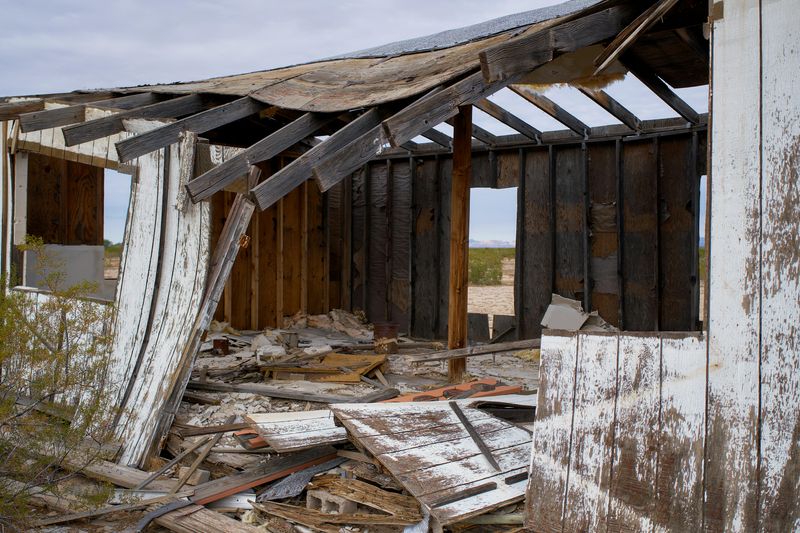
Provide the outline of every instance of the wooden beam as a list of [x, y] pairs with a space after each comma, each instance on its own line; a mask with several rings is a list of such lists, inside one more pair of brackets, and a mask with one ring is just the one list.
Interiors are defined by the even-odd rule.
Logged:
[[372, 108], [336, 132], [327, 139], [314, 147], [268, 178], [262, 183], [253, 189], [253, 197], [259, 209], [264, 210], [272, 206], [281, 198], [312, 176], [312, 168], [322, 162], [337, 155], [340, 150], [371, 129], [380, 124], [382, 116], [380, 111], [376, 108]]
[[635, 131], [641, 131], [642, 125], [640, 119], [631, 112], [607, 93], [601, 89], [594, 89], [578, 87], [578, 90], [628, 127]]
[[[457, 114], [459, 106], [471, 104], [492, 94], [518, 79], [518, 77], [489, 84], [485, 83], [481, 72], [475, 72], [447, 88], [425, 95], [363, 135], [339, 152], [337, 158], [332, 158], [314, 167], [313, 172], [323, 192], [327, 190], [348, 175], [381, 153], [387, 140], [393, 146], [397, 147], [420, 134], [428, 133], [431, 128]], [[542, 64], [552, 59], [552, 52], [538, 54], [538, 61]]]
[[[472, 123], [472, 128], [471, 134], [473, 138], [486, 144], [492, 147], [497, 146], [497, 137], [493, 134], [482, 128]], [[454, 119], [450, 119], [445, 121], [452, 126], [455, 124]]]
[[41, 99], [33, 99], [7, 103], [0, 103], [0, 120], [3, 121], [14, 120], [20, 115], [24, 113], [42, 110], [44, 107], [44, 101]]
[[596, 75], [607, 68], [629, 48], [645, 32], [657, 21], [662, 17], [676, 4], [678, 0], [661, 0], [648, 8], [629, 25], [618, 34], [612, 41], [594, 61], [594, 63], [597, 67], [593, 74]]
[[[471, 104], [488, 96], [514, 82], [517, 78], [486, 84], [480, 72], [476, 72], [464, 79], [442, 90], [426, 96], [416, 101], [383, 122], [382, 127], [384, 136], [392, 146], [396, 147], [438, 124], [456, 115], [459, 106]], [[552, 51], [546, 51], [539, 54], [533, 61], [542, 64], [552, 60]]]
[[520, 85], [511, 85], [510, 89], [552, 117], [583, 137], [588, 137], [591, 132], [591, 128], [550, 99], [535, 91], [528, 86]]
[[[448, 320], [448, 349], [464, 348], [467, 343], [468, 305], [468, 252], [471, 164], [472, 110], [471, 106], [461, 106], [454, 120], [453, 162], [451, 192], [450, 262]], [[462, 357], [448, 360], [448, 374], [450, 382], [460, 382], [466, 372], [466, 359]]]
[[629, 55], [626, 55], [622, 61], [626, 68], [663, 101], [681, 116], [691, 123], [696, 124], [700, 123], [700, 118], [697, 112], [683, 100], [663, 81], [650, 70]]
[[245, 97], [233, 101], [178, 120], [172, 123], [127, 139], [122, 140], [115, 145], [120, 163], [126, 162], [179, 141], [181, 133], [185, 131], [201, 134], [254, 114], [270, 106], [249, 97]]
[[514, 115], [495, 103], [487, 99], [482, 99], [474, 104], [477, 108], [510, 127], [528, 138], [541, 142], [541, 132], [520, 118]]
[[452, 138], [448, 135], [433, 128], [421, 134], [420, 135], [448, 149], [452, 149]]
[[197, 177], [188, 183], [186, 187], [192, 201], [196, 203], [209, 197], [216, 192], [222, 189], [242, 176], [247, 172], [250, 165], [271, 159], [299, 141], [312, 134], [335, 119], [337, 115], [331, 114], [307, 113], [276, 131], [250, 147], [240, 154]]
[[205, 109], [210, 103], [200, 94], [190, 94], [144, 106], [134, 108], [118, 113], [79, 124], [69, 126], [62, 128], [66, 146], [72, 146], [97, 139], [113, 135], [124, 130], [124, 119], [133, 118], [166, 118], [179, 117]]
[[529, 72], [540, 65], [537, 57], [544, 52], [567, 53], [586, 47], [616, 36], [640, 12], [634, 5], [624, 4], [586, 15], [576, 19], [555, 22], [557, 26], [546, 28], [511, 39], [480, 52], [481, 69], [485, 80], [491, 82], [510, 79], [517, 75]]
[[[152, 93], [140, 93], [113, 98], [107, 98], [105, 93], [97, 93], [97, 98], [93, 101], [86, 97], [80, 98], [81, 102], [64, 107], [31, 112], [20, 115], [20, 130], [25, 133], [83, 122], [85, 118], [85, 110], [87, 106], [117, 109], [128, 109], [157, 102], [158, 96]], [[62, 101], [70, 102], [70, 100], [62, 99]]]

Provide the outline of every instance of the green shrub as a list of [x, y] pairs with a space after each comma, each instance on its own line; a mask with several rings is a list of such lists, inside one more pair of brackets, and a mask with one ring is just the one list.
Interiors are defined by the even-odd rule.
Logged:
[[469, 283], [472, 285], [500, 285], [502, 278], [502, 262], [504, 258], [513, 258], [515, 255], [515, 248], [469, 248]]

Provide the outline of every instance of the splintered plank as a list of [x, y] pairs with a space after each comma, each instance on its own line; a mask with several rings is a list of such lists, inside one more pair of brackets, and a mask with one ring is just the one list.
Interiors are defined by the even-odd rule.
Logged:
[[540, 365], [539, 398], [534, 428], [531, 467], [526, 502], [527, 527], [540, 531], [561, 531], [564, 497], [566, 490], [571, 448], [572, 418], [578, 345], [578, 338], [576, 334], [555, 335], [551, 334], [542, 337], [542, 357]]
[[[492, 466], [448, 404], [443, 402], [421, 402], [373, 405], [337, 405], [332, 407], [333, 412], [355, 440], [366, 449], [443, 524], [451, 523], [489, 510], [501, 505], [522, 499], [530, 449], [530, 437], [527, 432], [509, 423], [472, 408], [463, 408], [464, 415], [480, 436], [489, 449], [500, 470]], [[504, 483], [507, 478], [511, 479], [511, 484]]]
[[[570, 460], [570, 481], [566, 496], [564, 531], [595, 531], [601, 529], [606, 520], [608, 508], [608, 489], [611, 478], [612, 452], [614, 431], [615, 401], [617, 394], [617, 358], [618, 338], [616, 334], [581, 336], [579, 341], [575, 394], [575, 419]], [[586, 481], [595, 485], [601, 490], [591, 491], [583, 489]], [[575, 483], [580, 478], [581, 484]]]
[[315, 410], [315, 411], [284, 413], [252, 414], [246, 416], [247, 420], [255, 425], [256, 430], [273, 449], [280, 453], [302, 450], [325, 444], [333, 444], [347, 441], [347, 434], [345, 429], [335, 425], [333, 416], [330, 410]]

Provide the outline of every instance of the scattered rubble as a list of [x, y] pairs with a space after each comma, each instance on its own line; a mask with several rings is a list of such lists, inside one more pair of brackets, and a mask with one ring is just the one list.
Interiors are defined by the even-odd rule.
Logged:
[[[392, 339], [398, 353], [382, 353], [372, 336], [372, 327], [351, 314], [336, 310], [326, 315], [289, 317], [281, 330], [238, 331], [223, 323], [215, 323], [200, 347], [188, 387], [160, 456], [146, 472], [102, 460], [83, 474], [118, 487], [113, 499], [99, 509], [76, 509], [65, 499], [56, 506], [45, 494], [38, 500], [51, 511], [38, 523], [47, 527], [88, 520], [101, 531], [104, 524], [141, 530], [153, 524], [175, 531], [421, 531], [516, 524], [526, 482], [531, 423], [535, 412], [537, 373], [529, 358], [519, 358], [519, 350], [535, 350], [539, 340], [491, 344], [460, 350], [444, 350], [440, 343], [415, 341], [399, 335]], [[447, 359], [468, 355], [473, 379], [461, 384], [447, 384]]]

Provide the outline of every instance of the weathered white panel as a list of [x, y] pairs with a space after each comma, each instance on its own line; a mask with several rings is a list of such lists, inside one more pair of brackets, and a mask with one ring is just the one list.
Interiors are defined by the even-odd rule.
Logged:
[[761, 451], [759, 519], [764, 530], [787, 531], [800, 529], [800, 74], [800, 5], [794, 0], [761, 1], [762, 69], [762, 225], [763, 229], [761, 315], [762, 342], [761, 363]]
[[759, 292], [759, 140], [761, 131], [759, 121], [760, 80], [759, 3], [746, 0], [725, 0], [723, 18], [713, 21], [713, 109], [711, 153], [711, 207], [709, 265], [709, 339], [708, 430], [706, 476], [706, 527], [714, 531], [752, 531], [756, 529], [756, 513], [759, 329], [758, 319], [761, 308]]
[[[164, 240], [161, 244], [161, 268], [152, 313], [152, 321], [146, 343], [141, 352], [138, 368], [125, 404], [126, 409], [137, 414], [122, 421], [117, 433], [125, 446], [121, 463], [139, 464], [152, 440], [158, 416], [174, 384], [180, 358], [189, 339], [204, 291], [209, 255], [210, 208], [208, 203], [192, 204], [181, 210], [178, 205], [181, 179], [180, 152], [189, 148], [177, 144], [171, 146], [164, 217]], [[148, 308], [140, 317], [143, 322], [147, 322], [151, 312]]]

